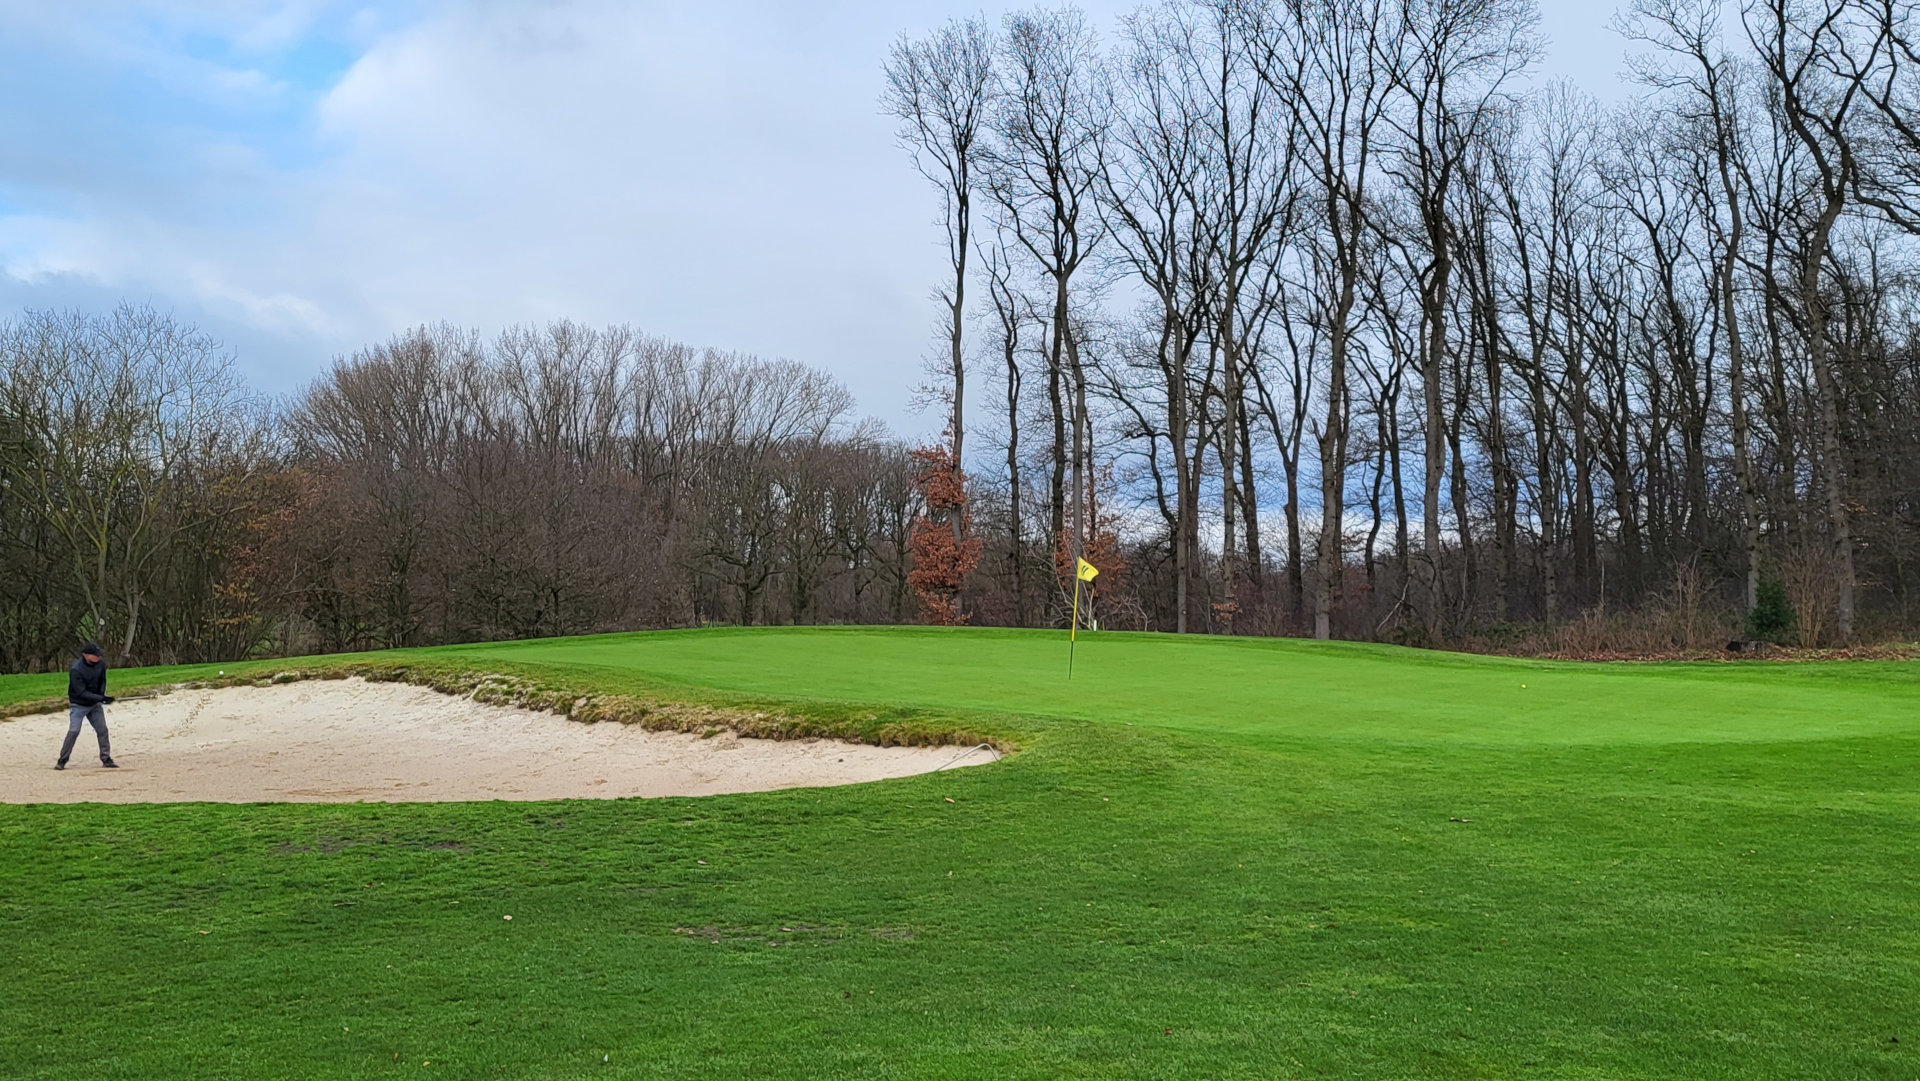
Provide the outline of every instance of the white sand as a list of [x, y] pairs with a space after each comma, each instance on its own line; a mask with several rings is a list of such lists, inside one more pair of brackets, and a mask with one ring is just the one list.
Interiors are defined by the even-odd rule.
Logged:
[[270, 686], [179, 690], [150, 700], [126, 701], [106, 708], [117, 771], [100, 768], [92, 727], [84, 725], [67, 771], [52, 769], [66, 730], [66, 713], [0, 721], [0, 802], [408, 802], [642, 797], [731, 793], [864, 782], [992, 761], [991, 749], [881, 747], [830, 740], [770, 740], [655, 732], [617, 723], [584, 724], [551, 714], [483, 704], [412, 685], [351, 680], [307, 681]]

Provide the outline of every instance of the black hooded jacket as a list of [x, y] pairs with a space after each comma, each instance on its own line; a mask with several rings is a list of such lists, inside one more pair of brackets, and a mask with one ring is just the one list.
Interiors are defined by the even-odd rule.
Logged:
[[75, 660], [69, 671], [69, 701], [72, 705], [89, 707], [102, 704], [107, 697], [105, 691], [107, 668], [104, 658], [91, 664], [83, 656]]

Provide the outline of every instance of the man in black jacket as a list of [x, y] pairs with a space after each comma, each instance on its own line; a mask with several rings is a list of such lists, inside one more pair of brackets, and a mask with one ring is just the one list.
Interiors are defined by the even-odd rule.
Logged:
[[110, 755], [108, 731], [103, 707], [115, 700], [105, 693], [107, 668], [97, 644], [90, 642], [83, 647], [81, 656], [69, 669], [70, 725], [55, 769], [64, 771], [84, 721], [91, 724], [97, 736], [102, 766], [108, 768], [118, 768]]

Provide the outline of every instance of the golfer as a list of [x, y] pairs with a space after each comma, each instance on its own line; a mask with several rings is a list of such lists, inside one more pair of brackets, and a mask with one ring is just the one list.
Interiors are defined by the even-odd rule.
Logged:
[[105, 693], [107, 668], [97, 644], [89, 641], [69, 671], [69, 727], [55, 769], [64, 771], [84, 721], [90, 723], [97, 737], [102, 767], [118, 768], [110, 755], [109, 738], [103, 706], [115, 700]]

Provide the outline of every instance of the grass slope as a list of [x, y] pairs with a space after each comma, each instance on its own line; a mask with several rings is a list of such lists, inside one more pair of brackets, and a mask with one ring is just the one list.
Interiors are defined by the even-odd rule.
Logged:
[[[1910, 1078], [1920, 1075], [1919, 677], [1913, 664], [1584, 667], [1310, 643], [1103, 635], [1084, 640], [1071, 686], [1058, 636], [1026, 632], [830, 629], [666, 633], [413, 651], [381, 659], [461, 666], [720, 704], [784, 702], [809, 715], [890, 716], [1012, 734], [1026, 750], [999, 766], [858, 787], [691, 800], [390, 806], [0, 806], [0, 1076], [12, 1078], [288, 1077], [1253, 1078], [1297, 1077]], [[0, 705], [58, 692], [48, 677], [5, 677]], [[122, 673], [116, 688], [203, 672]]]

